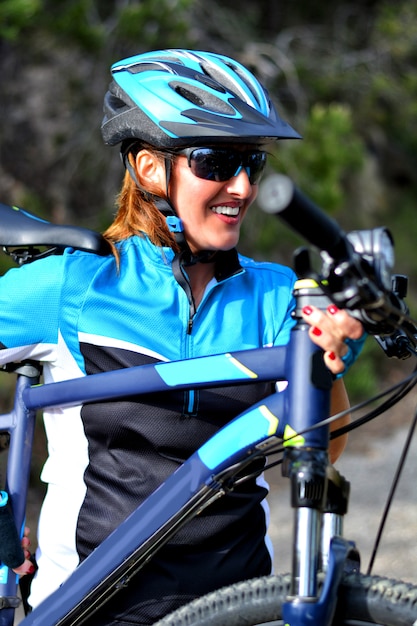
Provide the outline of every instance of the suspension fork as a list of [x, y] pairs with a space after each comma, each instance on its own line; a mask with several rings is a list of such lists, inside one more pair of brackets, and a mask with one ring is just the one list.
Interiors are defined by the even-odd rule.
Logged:
[[[316, 451], [301, 451], [292, 450], [290, 456], [289, 463], [291, 467], [292, 506], [295, 512], [292, 572], [290, 595], [283, 607], [284, 623], [288, 626], [330, 626], [336, 609], [338, 590], [344, 573], [356, 573], [360, 571], [360, 557], [355, 545], [342, 537], [343, 529], [343, 517], [347, 510], [349, 490], [349, 484], [330, 464], [325, 467]], [[319, 575], [324, 575], [323, 587], [320, 594], [318, 588]]]

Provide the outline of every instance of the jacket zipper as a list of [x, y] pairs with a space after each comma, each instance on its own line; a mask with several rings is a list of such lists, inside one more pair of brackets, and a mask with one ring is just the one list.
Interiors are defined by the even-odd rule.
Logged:
[[[193, 320], [196, 313], [196, 308], [189, 280], [187, 275], [180, 263], [179, 257], [176, 257], [173, 262], [173, 272], [177, 282], [185, 293], [189, 304], [189, 314], [186, 329], [186, 335], [189, 336], [192, 334], [193, 324]], [[184, 416], [187, 417], [196, 413], [196, 409], [198, 401], [198, 393], [193, 390], [184, 391], [184, 402], [183, 406]]]

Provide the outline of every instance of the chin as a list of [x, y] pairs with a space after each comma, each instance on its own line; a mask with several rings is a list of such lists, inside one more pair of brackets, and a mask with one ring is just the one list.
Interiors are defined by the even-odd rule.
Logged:
[[235, 238], [234, 240], [227, 243], [221, 248], [223, 251], [227, 251], [232, 249], [236, 247], [238, 245], [239, 239], [240, 238]]

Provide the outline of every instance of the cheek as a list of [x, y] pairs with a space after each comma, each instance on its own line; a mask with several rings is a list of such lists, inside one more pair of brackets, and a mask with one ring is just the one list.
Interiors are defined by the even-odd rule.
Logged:
[[188, 185], [184, 185], [179, 188], [174, 200], [173, 198], [170, 199], [174, 202], [174, 206], [178, 214], [185, 223], [194, 222], [198, 221], [205, 207], [206, 198], [201, 193], [201, 189], [197, 186], [190, 184]]
[[190, 171], [184, 157], [184, 164], [182, 161], [183, 157], [180, 157], [181, 160], [173, 164], [169, 186], [169, 196], [172, 203], [179, 216], [185, 219], [186, 214], [189, 211], [190, 205], [194, 205], [199, 197], [199, 191], [198, 180]]
[[170, 198], [173, 205], [179, 216], [185, 221], [189, 219], [197, 220], [205, 210], [207, 206], [209, 206], [216, 194], [212, 183], [195, 177], [187, 167], [187, 171], [181, 170], [181, 177], [174, 179], [170, 185]]

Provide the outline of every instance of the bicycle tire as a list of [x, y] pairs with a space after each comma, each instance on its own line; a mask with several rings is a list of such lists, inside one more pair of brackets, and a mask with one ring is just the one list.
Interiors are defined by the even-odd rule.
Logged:
[[[289, 592], [290, 576], [286, 575], [274, 575], [241, 582], [210, 593], [187, 604], [160, 620], [154, 626], [282, 626], [282, 606]], [[382, 626], [410, 626], [417, 625], [417, 587], [412, 584], [377, 576], [369, 576], [356, 574], [345, 576], [340, 588], [337, 608], [332, 626], [363, 626], [371, 624]]]

